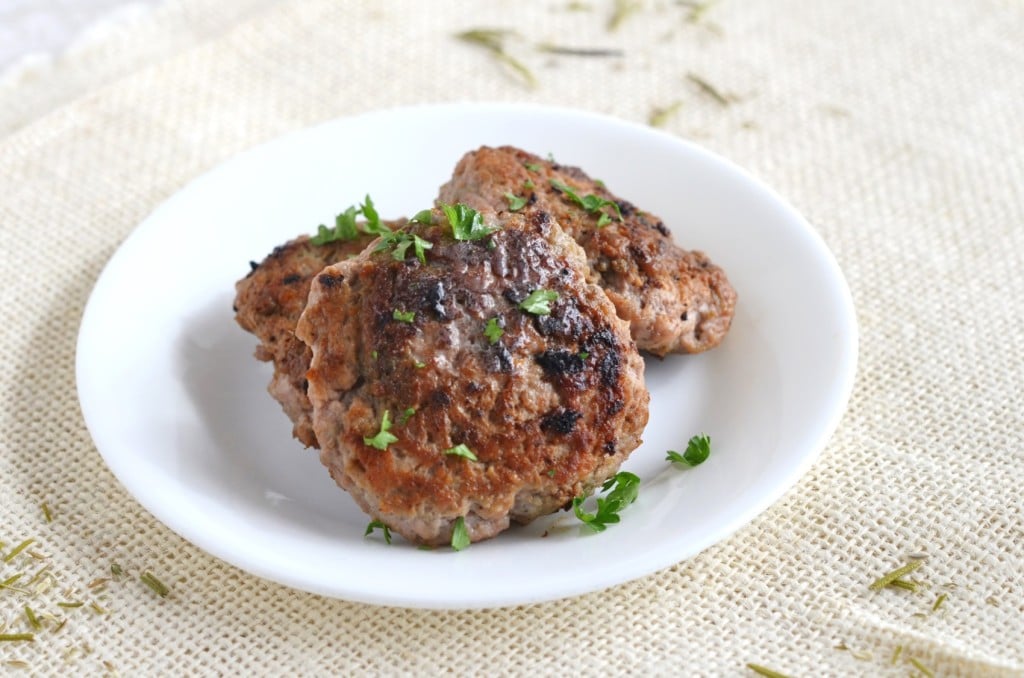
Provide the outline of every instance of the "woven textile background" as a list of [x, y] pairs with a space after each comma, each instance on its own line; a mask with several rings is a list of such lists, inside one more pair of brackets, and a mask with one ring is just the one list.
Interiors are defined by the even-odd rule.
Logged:
[[[0, 566], [0, 582], [25, 574], [0, 591], [0, 634], [35, 633], [35, 642], [0, 641], [0, 672], [147, 674], [566, 674], [749, 675], [748, 661], [792, 675], [905, 675], [927, 669], [938, 675], [1024, 675], [1024, 46], [1024, 5], [1017, 1], [724, 0], [696, 14], [682, 2], [642, 2], [611, 31], [612, 2], [356, 2], [224, 3], [190, 0], [170, 3], [129, 34], [114, 35], [51, 74], [83, 95], [30, 122], [60, 100], [33, 78], [0, 90], [4, 108], [24, 97], [32, 106], [3, 118], [8, 134], [0, 139], [0, 555], [29, 538], [36, 542]], [[102, 266], [136, 224], [186, 182], [234, 153], [275, 136], [338, 116], [404, 104], [454, 100], [532, 101], [594, 110], [641, 122], [671, 106], [663, 126], [744, 165], [786, 197], [813, 223], [837, 257], [852, 288], [862, 336], [859, 373], [849, 410], [820, 460], [783, 500], [725, 542], [653, 576], [578, 598], [510, 609], [440, 612], [370, 607], [306, 594], [255, 578], [203, 553], [152, 519], [107, 471], [82, 422], [74, 387], [74, 349], [81, 311]], [[480, 48], [454, 40], [453, 32], [476, 27], [515, 28], [507, 49], [537, 75], [532, 90]], [[869, 591], [868, 583], [917, 553], [928, 557], [915, 576], [926, 589]], [[535, 50], [538, 43], [622, 49], [620, 57], [564, 57]], [[162, 600], [137, 580], [148, 569], [168, 583], [172, 593]], [[124, 566], [125, 577], [106, 583], [112, 561]], [[688, 73], [711, 83], [724, 101], [703, 90]], [[26, 618], [25, 605], [42, 617], [37, 631]]]

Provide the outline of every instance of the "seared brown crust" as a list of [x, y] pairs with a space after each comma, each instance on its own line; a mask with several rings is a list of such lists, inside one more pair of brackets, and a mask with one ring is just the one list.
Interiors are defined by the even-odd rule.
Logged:
[[[559, 165], [519, 149], [507, 146], [498, 148], [483, 147], [462, 157], [451, 180], [441, 187], [438, 204], [462, 202], [478, 210], [501, 214], [509, 209], [505, 193], [528, 198], [527, 210], [537, 209], [549, 213], [583, 247], [596, 281], [603, 287], [622, 318], [630, 322], [632, 335], [640, 348], [659, 356], [671, 353], [697, 353], [719, 345], [730, 327], [737, 297], [724, 272], [699, 251], [687, 251], [676, 246], [662, 220], [617, 197], [578, 168]], [[624, 221], [614, 220], [602, 228], [597, 227], [599, 214], [583, 209], [551, 184], [552, 179], [572, 187], [579, 196], [595, 195], [618, 204]]]
[[[314, 409], [313, 424], [321, 446], [321, 459], [335, 479], [368, 513], [414, 543], [441, 544], [450, 542], [454, 521], [463, 516], [472, 541], [487, 538], [507, 528], [510, 520], [523, 523], [563, 507], [610, 476], [637, 445], [648, 418], [648, 394], [643, 384], [643, 364], [627, 328], [600, 287], [586, 283], [584, 253], [546, 214], [502, 215], [495, 234], [477, 241], [455, 241], [441, 211], [434, 210], [434, 224], [408, 227], [433, 244], [423, 264], [408, 252], [404, 262], [369, 248], [358, 256], [328, 267], [316, 276], [296, 334], [312, 348], [308, 393]], [[520, 302], [538, 288], [558, 292], [549, 315], [534, 315], [519, 308]], [[395, 422], [390, 432], [399, 439], [381, 450], [364, 443], [379, 432], [385, 410]], [[483, 330], [493, 317], [503, 326], [503, 335], [492, 343]], [[460, 443], [470, 447], [478, 462], [444, 452]], [[412, 323], [394, 319], [395, 311], [415, 313]], [[409, 407], [416, 412], [403, 421]]]
[[[376, 236], [363, 234], [355, 240], [344, 242], [340, 241], [319, 246], [313, 245], [308, 236], [302, 236], [274, 249], [259, 265], [252, 261], [250, 274], [236, 283], [235, 318], [241, 327], [257, 336], [260, 341], [254, 356], [261, 361], [274, 361], [274, 374], [267, 390], [280, 404], [293, 423], [293, 435], [307, 447], [318, 447], [310, 420], [312, 409], [306, 394], [305, 374], [311, 355], [309, 349], [294, 334], [296, 324], [306, 303], [312, 277], [328, 265], [359, 253]], [[392, 227], [405, 222], [393, 222]]]

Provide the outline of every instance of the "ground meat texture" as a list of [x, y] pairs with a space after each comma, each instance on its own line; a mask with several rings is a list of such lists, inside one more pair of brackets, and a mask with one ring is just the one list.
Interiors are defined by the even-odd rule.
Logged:
[[[251, 272], [237, 283], [234, 307], [238, 324], [260, 340], [254, 355], [260, 360], [274, 362], [274, 373], [267, 390], [280, 404], [293, 423], [293, 435], [307, 447], [318, 447], [310, 419], [312, 408], [307, 397], [305, 376], [312, 353], [294, 334], [296, 324], [305, 306], [312, 278], [326, 266], [361, 252], [376, 236], [363, 234], [354, 240], [344, 242], [339, 241], [319, 246], [312, 244], [308, 236], [302, 236], [274, 249], [261, 263], [250, 262]], [[390, 228], [398, 228], [404, 221], [386, 222]]]
[[[529, 199], [522, 211], [540, 210], [551, 214], [585, 251], [592, 279], [604, 288], [620, 316], [630, 322], [631, 332], [639, 348], [660, 356], [670, 353], [698, 353], [720, 344], [730, 326], [737, 297], [724, 272], [702, 252], [683, 250], [672, 241], [669, 230], [660, 219], [619, 198], [577, 168], [559, 165], [521, 150], [508, 146], [497, 148], [483, 147], [462, 157], [450, 181], [441, 187], [438, 203], [462, 203], [494, 215], [508, 211], [506, 192]], [[581, 198], [592, 195], [617, 203], [623, 219], [620, 223], [611, 207], [602, 208], [614, 220], [598, 228], [600, 213], [586, 210], [550, 183], [552, 179], [571, 187]]]
[[[648, 417], [649, 396], [643, 382], [643, 363], [625, 323], [600, 287], [587, 282], [584, 252], [548, 215], [540, 212], [487, 218], [495, 233], [475, 241], [455, 241], [443, 212], [434, 209], [432, 224], [407, 227], [433, 244], [423, 264], [409, 251], [401, 262], [389, 252], [368, 251], [326, 268], [315, 278], [296, 333], [312, 349], [308, 391], [321, 460], [334, 478], [368, 514], [416, 544], [449, 544], [455, 522], [462, 516], [473, 541], [491, 537], [510, 526], [556, 511], [611, 477], [639, 442]], [[548, 317], [521, 310], [519, 302], [538, 288], [557, 292]], [[393, 423], [389, 432], [398, 439], [379, 450], [365, 442], [380, 432], [385, 411]], [[476, 455], [477, 461], [444, 452], [462, 443]], [[504, 330], [493, 342], [484, 332], [491, 318]], [[410, 323], [395, 319], [395, 311], [414, 314]]]

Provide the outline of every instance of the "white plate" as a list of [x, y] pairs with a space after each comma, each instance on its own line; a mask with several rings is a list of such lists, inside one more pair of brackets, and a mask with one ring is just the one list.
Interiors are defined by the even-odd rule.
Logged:
[[[837, 263], [813, 229], [781, 198], [742, 170], [705, 150], [649, 128], [589, 113], [533, 106], [461, 104], [404, 108], [345, 118], [292, 134], [240, 154], [196, 179], [153, 212], [114, 254], [95, 286], [82, 320], [77, 355], [78, 391], [85, 420], [101, 454], [118, 479], [152, 514], [197, 546], [251, 573], [303, 590], [368, 603], [437, 608], [491, 607], [556, 599], [608, 587], [671, 565], [730, 535], [771, 504], [805, 472], [825, 445], [845, 408], [855, 373], [856, 331], [852, 300]], [[290, 438], [290, 423], [265, 390], [271, 368], [251, 358], [256, 341], [232, 321], [233, 283], [276, 245], [331, 219], [335, 213], [370, 193], [385, 218], [412, 214], [428, 206], [462, 154], [482, 144], [511, 144], [582, 167], [625, 198], [662, 217], [684, 247], [704, 250], [727, 271], [740, 296], [735, 323], [723, 346], [706, 354], [646, 361], [652, 411], [643, 446], [624, 465], [643, 479], [639, 500], [623, 513], [623, 522], [598, 535], [584, 531], [563, 513], [463, 550], [419, 551], [398, 538], [393, 546], [362, 535], [368, 519], [330, 479], [313, 452]], [[683, 450], [689, 437], [702, 431], [712, 435], [712, 457], [701, 467], [680, 471], [664, 462], [666, 449]]]

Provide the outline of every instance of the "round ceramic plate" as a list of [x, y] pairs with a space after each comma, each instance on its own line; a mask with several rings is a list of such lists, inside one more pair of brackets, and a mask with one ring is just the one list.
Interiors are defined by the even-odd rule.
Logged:
[[[776, 500], [807, 470], [830, 438], [847, 403], [855, 372], [856, 330], [851, 296], [836, 262], [814, 230], [776, 194], [736, 166], [704, 149], [643, 126], [578, 111], [519, 105], [443, 105], [397, 109], [341, 119], [283, 137], [236, 156], [188, 184], [141, 223], [110, 260], [95, 286], [82, 320], [77, 351], [78, 392], [85, 420], [100, 453], [122, 484], [157, 518], [204, 550], [258, 576], [312, 592], [368, 603], [435, 608], [492, 607], [556, 599], [608, 587], [672, 565], [729, 536]], [[429, 205], [463, 153], [483, 145], [512, 144], [584, 169], [620, 196], [663, 218], [682, 247], [705, 250], [727, 272], [740, 297], [732, 330], [720, 347], [703, 355], [645, 359], [652, 408], [643, 443], [623, 466], [642, 478], [639, 499], [622, 513], [622, 522], [599, 534], [583, 529], [570, 513], [551, 516], [463, 550], [419, 550], [398, 538], [389, 547], [379, 535], [363, 538], [368, 519], [330, 478], [313, 451], [290, 438], [291, 424], [265, 390], [272, 368], [251, 357], [257, 341], [233, 320], [234, 283], [276, 245], [331, 221], [334, 214], [370, 194], [384, 218], [411, 215]], [[712, 457], [698, 468], [681, 470], [664, 461], [667, 449], [683, 450], [689, 438], [701, 432], [712, 436]]]

